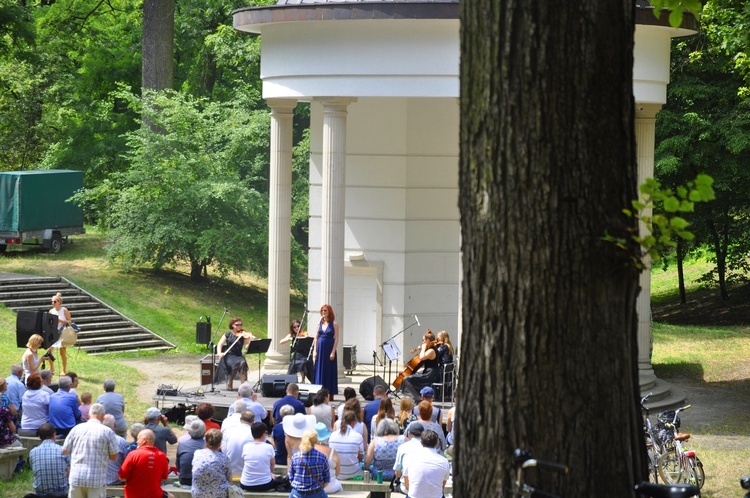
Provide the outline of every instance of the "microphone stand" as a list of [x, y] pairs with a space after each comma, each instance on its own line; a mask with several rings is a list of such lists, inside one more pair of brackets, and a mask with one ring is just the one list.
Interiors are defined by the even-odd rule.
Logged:
[[[215, 385], [214, 381], [216, 365], [215, 364], [215, 357], [216, 353], [215, 348], [215, 344], [213, 340], [215, 337], [209, 342], [209, 346], [211, 349], [211, 387], [210, 392], [215, 392]], [[223, 321], [229, 310], [228, 308], [224, 308], [224, 311], [220, 320], [217, 326], [217, 333], [220, 333], [221, 329], [221, 324]]]

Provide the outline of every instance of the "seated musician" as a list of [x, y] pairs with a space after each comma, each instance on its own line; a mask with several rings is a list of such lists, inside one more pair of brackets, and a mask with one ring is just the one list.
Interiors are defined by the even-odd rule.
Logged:
[[435, 336], [429, 328], [424, 335], [417, 357], [421, 361], [415, 373], [403, 379], [401, 386], [401, 390], [416, 400], [420, 399], [420, 392], [423, 387], [432, 386], [433, 383], [440, 381], [440, 361], [438, 357], [438, 346]]
[[236, 317], [229, 320], [229, 330], [219, 341], [217, 345], [217, 357], [221, 358], [217, 368], [214, 381], [217, 383], [227, 380], [227, 390], [233, 390], [233, 382], [235, 377], [239, 376], [241, 382], [245, 382], [247, 378], [248, 365], [245, 359], [244, 354], [251, 340], [256, 340], [257, 338], [243, 328], [242, 318]]

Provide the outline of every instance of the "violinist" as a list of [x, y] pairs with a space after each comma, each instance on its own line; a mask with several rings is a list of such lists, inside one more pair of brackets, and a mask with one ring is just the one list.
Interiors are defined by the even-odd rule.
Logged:
[[288, 375], [301, 373], [301, 383], [305, 383], [306, 378], [312, 381], [313, 377], [313, 365], [308, 353], [309, 352], [301, 351], [296, 346], [297, 340], [308, 337], [307, 331], [301, 329], [301, 325], [298, 320], [294, 320], [290, 326], [290, 333], [278, 343], [283, 344], [292, 341], [290, 352], [290, 362], [288, 370]]
[[419, 367], [415, 373], [405, 378], [401, 385], [401, 390], [416, 400], [421, 398], [420, 392], [423, 387], [432, 386], [432, 384], [439, 381], [440, 373], [440, 362], [438, 356], [438, 346], [435, 336], [429, 328], [423, 338], [417, 357], [420, 361]]
[[239, 376], [241, 382], [246, 382], [248, 367], [244, 354], [251, 340], [258, 339], [249, 332], [244, 329], [241, 317], [234, 317], [229, 322], [229, 330], [219, 341], [217, 345], [217, 355], [220, 359], [215, 376], [215, 382], [219, 383], [227, 380], [227, 390], [233, 390], [233, 382], [236, 376]]

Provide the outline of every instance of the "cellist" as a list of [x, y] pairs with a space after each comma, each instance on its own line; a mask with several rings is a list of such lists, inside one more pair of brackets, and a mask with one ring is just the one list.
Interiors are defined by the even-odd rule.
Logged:
[[416, 400], [420, 399], [420, 392], [423, 387], [430, 386], [434, 383], [439, 381], [440, 372], [439, 367], [440, 363], [438, 357], [437, 351], [438, 345], [435, 339], [435, 336], [429, 328], [424, 335], [417, 357], [419, 358], [420, 364], [417, 371], [404, 379], [401, 385], [401, 390]]
[[244, 329], [242, 319], [238, 317], [234, 317], [229, 322], [229, 332], [222, 336], [217, 345], [217, 355], [221, 360], [216, 370], [215, 381], [217, 384], [227, 379], [227, 390], [233, 390], [233, 382], [235, 377], [239, 376], [241, 383], [247, 379], [248, 366], [245, 359], [244, 354], [251, 340], [257, 339], [251, 333]]

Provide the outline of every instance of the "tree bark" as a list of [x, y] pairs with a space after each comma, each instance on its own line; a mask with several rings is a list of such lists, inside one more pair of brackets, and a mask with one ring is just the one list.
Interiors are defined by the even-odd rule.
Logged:
[[686, 304], [686, 293], [684, 275], [684, 269], [683, 267], [685, 251], [684, 244], [680, 238], [678, 238], [676, 251], [677, 261], [678, 285], [680, 300], [680, 304]]
[[[709, 219], [707, 223], [710, 235], [713, 241], [719, 285], [720, 295], [723, 300], [728, 300], [729, 296], [726, 284], [726, 258], [728, 250], [728, 237], [725, 230], [721, 235], [713, 219]], [[724, 223], [721, 227], [725, 227]]]
[[636, 318], [637, 271], [629, 260], [639, 248], [622, 249], [601, 240], [605, 233], [626, 237], [637, 227], [620, 212], [637, 197], [632, 86], [634, 16], [632, 0], [557, 2], [498, 0], [462, 1], [460, 201], [463, 261], [461, 372], [454, 468], [456, 497], [497, 496], [514, 481], [512, 451], [519, 447], [532, 450], [536, 458], [567, 463], [573, 471], [567, 478], [544, 472], [529, 474], [542, 490], [564, 496], [633, 497], [633, 485], [644, 476], [645, 452], [638, 398]]
[[143, 11], [142, 60], [142, 88], [157, 90], [171, 89], [173, 85], [174, 26], [175, 0], [144, 0]]

